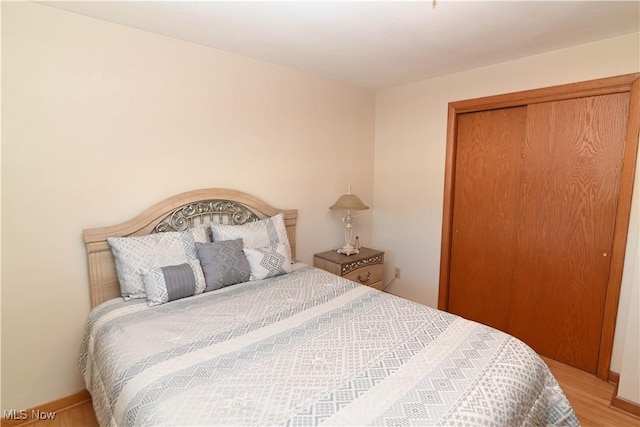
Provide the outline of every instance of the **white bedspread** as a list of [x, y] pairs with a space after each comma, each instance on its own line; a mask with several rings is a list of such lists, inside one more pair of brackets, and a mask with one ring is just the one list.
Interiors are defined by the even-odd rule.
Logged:
[[80, 365], [101, 426], [198, 425], [488, 425], [505, 426], [528, 425], [579, 425], [573, 410], [543, 361], [528, 347], [511, 336], [485, 326], [363, 286], [312, 267], [303, 267], [286, 276], [241, 284], [151, 308], [142, 301], [111, 300], [91, 310], [80, 355]]

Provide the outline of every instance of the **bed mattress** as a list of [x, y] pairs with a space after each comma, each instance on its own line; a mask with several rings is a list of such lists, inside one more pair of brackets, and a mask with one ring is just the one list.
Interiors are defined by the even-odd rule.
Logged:
[[244, 283], [154, 307], [141, 300], [113, 299], [93, 308], [88, 319], [79, 362], [100, 426], [273, 425], [309, 426], [314, 425], [580, 425], [557, 382], [539, 356], [520, 340], [494, 329], [396, 296], [381, 292], [309, 266], [298, 266], [292, 273], [265, 280]]

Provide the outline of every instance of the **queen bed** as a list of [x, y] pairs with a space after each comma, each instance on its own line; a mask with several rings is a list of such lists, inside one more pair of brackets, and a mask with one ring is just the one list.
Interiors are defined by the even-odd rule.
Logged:
[[295, 230], [298, 211], [275, 208], [248, 194], [224, 189], [203, 189], [180, 194], [157, 204], [131, 220], [115, 226], [84, 230], [83, 235], [87, 247], [92, 307], [81, 349], [79, 362], [100, 426], [275, 425], [308, 426], [313, 425], [579, 425], [572, 408], [544, 362], [524, 343], [497, 330], [359, 284], [295, 261]]

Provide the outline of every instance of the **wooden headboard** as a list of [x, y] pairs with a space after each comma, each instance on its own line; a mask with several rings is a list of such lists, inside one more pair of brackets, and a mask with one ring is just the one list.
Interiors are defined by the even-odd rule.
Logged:
[[197, 224], [204, 224], [212, 222], [231, 224], [240, 224], [272, 216], [280, 213], [284, 214], [286, 227], [293, 257], [295, 257], [295, 230], [297, 218], [297, 209], [287, 210], [275, 208], [248, 194], [234, 190], [213, 188], [190, 191], [173, 196], [154, 205], [132, 219], [117, 225], [83, 230], [83, 236], [86, 246], [88, 259], [91, 305], [93, 307], [107, 300], [120, 296], [120, 289], [113, 256], [106, 239], [112, 237], [138, 236], [167, 231], [183, 231]]

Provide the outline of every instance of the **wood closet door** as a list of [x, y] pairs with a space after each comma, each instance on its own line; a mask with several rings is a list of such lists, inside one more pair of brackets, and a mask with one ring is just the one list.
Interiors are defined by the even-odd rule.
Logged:
[[507, 332], [509, 323], [512, 281], [516, 252], [516, 222], [520, 209], [520, 159], [525, 137], [527, 111], [526, 106], [462, 114], [458, 117], [452, 243], [448, 311]]
[[520, 215], [518, 221], [517, 244], [511, 298], [511, 313], [509, 332], [524, 341], [541, 354], [594, 373], [597, 367], [619, 190], [629, 99], [628, 92], [528, 105], [527, 110], [526, 140], [521, 160]]

